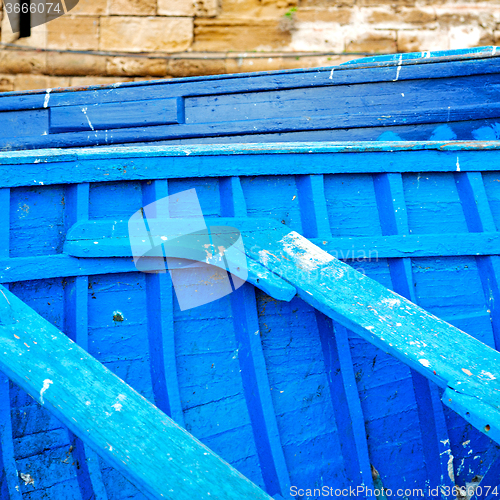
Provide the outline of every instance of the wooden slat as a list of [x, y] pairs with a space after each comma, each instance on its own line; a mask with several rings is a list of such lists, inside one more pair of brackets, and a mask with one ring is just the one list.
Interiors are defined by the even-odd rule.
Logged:
[[[331, 320], [318, 311], [316, 316], [325, 362], [325, 367], [330, 388], [330, 392], [347, 476], [353, 484], [362, 485], [374, 489], [363, 413], [355, 379], [347, 331], [340, 325], [333, 325]], [[305, 175], [298, 177], [297, 183], [303, 230], [306, 236], [322, 239], [331, 237], [331, 232], [324, 189], [323, 175]]]
[[[461, 171], [494, 171], [498, 169], [497, 162], [500, 141], [478, 141], [458, 143], [434, 142], [418, 142], [365, 142], [335, 144], [327, 143], [296, 143], [288, 147], [274, 144], [224, 145], [143, 146], [135, 148], [102, 148], [74, 150], [69, 157], [55, 154], [47, 150], [36, 152], [0, 152], [0, 184], [4, 187], [33, 186], [66, 183], [103, 182], [134, 180], [211, 177], [224, 177], [233, 175], [236, 168], [241, 175], [313, 174], [396, 172], [457, 172], [457, 155]], [[17, 170], [15, 176], [11, 175], [12, 165], [23, 164], [23, 168]]]
[[[67, 278], [64, 290], [65, 298], [65, 323], [64, 330], [67, 336], [88, 352], [89, 347], [88, 332], [88, 275]], [[69, 440], [73, 447], [72, 454], [80, 465], [76, 470], [81, 493], [84, 500], [107, 500], [107, 495], [99, 465], [99, 458], [95, 451], [75, 436], [69, 429]], [[89, 187], [87, 183], [68, 186], [65, 193], [65, 228], [71, 227], [74, 223], [88, 220], [89, 212]]]
[[[0, 482], [0, 497], [4, 497], [13, 500], [21, 500], [20, 483], [14, 454], [12, 421], [11, 416], [10, 385], [8, 377], [3, 373], [0, 372]], [[10, 189], [6, 188], [0, 188], [0, 210], [2, 214], [0, 218], [0, 256], [8, 259], [10, 250]]]
[[166, 498], [179, 500], [240, 499], [246, 497], [265, 500], [271, 498], [203, 445], [125, 383], [2, 286], [0, 290], [0, 367], [12, 380], [27, 391], [85, 442], [100, 453], [107, 462], [121, 472], [148, 496], [161, 500]]
[[[446, 422], [437, 387], [415, 370], [411, 370], [412, 378], [420, 425], [427, 477], [432, 488], [439, 486], [447, 486], [451, 489], [455, 484], [449, 468], [449, 463], [453, 458], [451, 453], [450, 442]], [[384, 235], [393, 234], [408, 236], [410, 232], [409, 226], [402, 178], [401, 174], [377, 174], [373, 178], [381, 228]], [[392, 259], [388, 260], [394, 291], [416, 304], [417, 300], [414, 287], [411, 259], [406, 258]]]
[[[184, 427], [184, 418], [179, 389], [177, 370], [173, 313], [173, 289], [170, 274], [164, 273], [146, 273], [146, 281], [148, 332], [150, 355], [150, 363], [154, 397], [156, 406], [166, 413], [179, 425]], [[155, 180], [150, 183], [144, 183], [142, 188], [143, 207], [155, 201], [168, 196], [168, 180]]]
[[170, 124], [179, 123], [177, 106], [180, 104], [176, 98], [167, 99], [145, 100], [114, 103], [106, 103], [90, 105], [52, 107], [50, 114], [50, 133], [61, 133], [75, 131], [91, 131]]
[[[461, 200], [466, 221], [469, 231], [482, 234], [491, 234], [496, 231], [496, 226], [487, 197], [481, 172], [455, 173], [455, 179], [459, 195]], [[500, 350], [500, 290], [499, 286], [500, 274], [500, 262], [499, 251], [490, 256], [476, 257], [477, 264], [486, 300], [490, 313], [496, 350]]]
[[[290, 483], [290, 478], [281, 443], [270, 388], [261, 340], [259, 323], [257, 315], [257, 307], [254, 289], [246, 283], [231, 294], [231, 305], [236, 338], [239, 346], [238, 357], [245, 397], [250, 417], [263, 479], [269, 494], [276, 498], [276, 495], [286, 496], [289, 491]], [[246, 203], [239, 177], [230, 177], [220, 181], [221, 216], [247, 217]]]
[[500, 375], [498, 372], [499, 353], [454, 327], [425, 311], [406, 299], [359, 273], [320, 249], [298, 234], [290, 231], [281, 224], [265, 225], [257, 221], [254, 230], [243, 233], [246, 254], [285, 278], [297, 288], [298, 295], [314, 307], [385, 351], [393, 355], [446, 390], [442, 400], [446, 405], [455, 410], [474, 426], [496, 441], [500, 441]]

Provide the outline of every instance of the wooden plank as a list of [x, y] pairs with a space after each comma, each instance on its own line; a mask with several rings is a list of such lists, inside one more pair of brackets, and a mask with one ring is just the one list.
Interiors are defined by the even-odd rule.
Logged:
[[[65, 323], [64, 330], [67, 336], [88, 352], [88, 276], [68, 277], [64, 290], [65, 300]], [[69, 440], [73, 447], [72, 454], [80, 465], [76, 470], [79, 485], [83, 500], [107, 500], [107, 495], [99, 465], [99, 460], [95, 451], [75, 436], [69, 429]], [[65, 223], [66, 229], [76, 222], [88, 220], [89, 210], [89, 184], [83, 184], [71, 185], [66, 188], [65, 197], [66, 208], [65, 213]]]
[[[179, 425], [184, 427], [184, 418], [180, 395], [177, 368], [173, 314], [173, 292], [172, 281], [169, 273], [146, 273], [146, 281], [148, 332], [151, 375], [156, 406], [167, 414]], [[149, 183], [144, 183], [142, 188], [143, 207], [155, 201], [168, 196], [168, 180], [154, 180]]]
[[419, 125], [454, 122], [464, 122], [483, 119], [499, 118], [500, 114], [500, 105], [491, 104], [486, 106], [479, 104], [471, 106], [465, 106], [461, 109], [457, 110], [446, 107], [438, 109], [423, 109], [417, 112], [411, 111], [382, 115], [383, 111], [375, 115], [363, 113], [345, 115], [318, 116], [313, 120], [299, 116], [290, 118], [232, 121], [211, 123], [207, 132], [207, 124], [154, 125], [149, 127], [139, 127], [76, 132], [69, 132], [45, 135], [37, 135], [26, 137], [9, 137], [0, 140], [0, 151], [8, 151], [18, 149], [33, 149], [96, 146], [143, 142], [152, 142], [169, 139], [182, 139], [212, 137], [215, 144], [217, 137], [233, 136], [249, 134], [275, 134], [296, 131], [316, 131], [332, 129], [358, 129], [382, 126], [401, 126], [411, 124]]
[[[363, 413], [355, 379], [347, 331], [340, 325], [333, 325], [330, 319], [317, 311], [316, 317], [325, 363], [325, 368], [327, 375], [345, 467], [346, 475], [354, 485], [363, 485], [367, 488], [374, 489]], [[304, 175], [297, 178], [297, 183], [303, 230], [306, 236], [319, 238], [331, 238], [331, 233], [324, 188], [323, 175]]]
[[[411, 371], [422, 439], [422, 444], [425, 460], [426, 476], [431, 488], [442, 486], [452, 488], [454, 485], [453, 474], [450, 474], [449, 463], [453, 464], [453, 457], [451, 453], [450, 442], [446, 426], [446, 422], [437, 387], [415, 370]], [[408, 236], [410, 232], [404, 194], [403, 181], [401, 174], [376, 174], [373, 178], [381, 228], [384, 235], [394, 234]], [[416, 304], [417, 300], [414, 287], [411, 259], [406, 258], [392, 259], [388, 260], [394, 291]], [[438, 240], [442, 240], [441, 234]]]
[[299, 175], [296, 179], [299, 195], [300, 210], [304, 235], [309, 238], [331, 238], [331, 232], [325, 196], [323, 175]]
[[305, 238], [279, 224], [265, 230], [256, 223], [255, 230], [243, 233], [247, 256], [256, 260], [283, 277], [297, 288], [298, 295], [315, 308], [395, 357], [445, 389], [444, 403], [453, 409], [496, 442], [500, 442], [500, 386], [498, 368], [500, 354], [454, 327], [425, 311], [409, 301], [356, 271], [315, 246]]
[[[61, 155], [55, 155], [50, 151], [32, 153], [0, 152], [0, 182], [3, 187], [28, 186], [67, 183], [102, 182], [175, 178], [232, 176], [236, 167], [241, 175], [257, 175], [306, 174], [401, 172], [457, 172], [457, 157], [461, 171], [496, 171], [499, 141], [477, 141], [468, 143], [418, 142], [408, 144], [404, 142], [380, 143], [346, 143], [340, 146], [327, 143], [299, 143], [289, 147], [268, 144], [248, 145], [225, 145], [143, 146], [135, 148], [100, 148], [92, 150], [71, 151], [77, 157], [73, 162]], [[21, 164], [23, 168], [17, 171], [16, 176], [11, 175], [11, 165]]]
[[[459, 195], [461, 200], [466, 221], [469, 231], [482, 234], [491, 234], [497, 230], [485, 190], [481, 172], [455, 173], [455, 179]], [[500, 350], [500, 289], [499, 285], [500, 275], [500, 259], [497, 252], [490, 256], [476, 257], [477, 264], [486, 300], [490, 313], [496, 350]]]
[[[138, 91], [143, 99], [151, 99], [184, 95], [198, 95], [234, 93], [244, 91], [251, 92], [313, 86], [328, 86], [382, 81], [393, 82], [395, 73], [393, 68], [398, 62], [390, 61], [364, 61], [353, 66], [349, 65], [336, 66], [332, 78], [330, 78], [332, 67], [325, 68], [303, 69], [258, 73], [251, 76], [245, 75], [219, 75], [177, 79], [172, 82], [155, 81], [135, 83], [131, 82], [118, 83], [108, 86], [95, 86], [83, 87], [88, 92], [82, 92], [81, 86], [76, 93], [73, 89], [53, 89], [32, 91], [28, 94], [22, 92], [12, 93], [2, 98], [0, 111], [20, 109], [40, 109], [46, 107], [128, 101], [137, 99]], [[450, 77], [467, 76], [473, 74], [483, 75], [498, 72], [498, 57], [492, 57], [491, 49], [480, 55], [458, 55], [417, 61], [405, 60], [401, 62], [403, 66], [413, 67], [411, 71], [400, 74], [399, 82], [408, 79], [436, 79]]]
[[[231, 294], [231, 305], [236, 338], [239, 346], [238, 357], [247, 406], [252, 424], [252, 428], [266, 491], [275, 498], [279, 495], [286, 495], [290, 487], [290, 478], [282, 447], [273, 404], [261, 340], [254, 289], [245, 283]], [[247, 217], [246, 203], [239, 177], [231, 177], [221, 180], [219, 188], [222, 216], [240, 217]], [[295, 287], [292, 294], [295, 295]]]
[[[4, 497], [13, 500], [21, 500], [22, 496], [20, 490], [19, 476], [14, 454], [12, 421], [11, 416], [10, 385], [9, 379], [5, 374], [0, 372], [0, 484], [0, 497]], [[10, 230], [10, 189], [4, 188], [0, 188], [0, 208], [2, 215], [0, 219], [0, 256], [9, 258], [10, 244], [9, 240]]]
[[[0, 283], [4, 283], [70, 276], [86, 276], [104, 274], [115, 274], [131, 272], [136, 272], [137, 270], [130, 258], [91, 258], [79, 259], [63, 254], [5, 259], [0, 259]], [[295, 294], [295, 288], [255, 261], [248, 261], [248, 281], [277, 300], [289, 301]]]
[[[203, 445], [67, 337], [3, 287], [0, 290], [0, 367], [11, 379], [26, 390], [85, 442], [100, 453], [106, 461], [120, 471], [150, 498], [185, 500], [194, 498], [206, 500], [215, 498], [238, 500], [243, 497], [266, 499], [270, 497]], [[168, 481], [158, 480], [167, 477]]]
[[342, 326], [338, 324], [334, 326], [330, 318], [317, 311], [316, 316], [325, 361], [325, 365], [342, 452], [346, 475], [352, 485], [365, 487], [373, 490], [374, 486], [363, 414], [354, 374], [347, 330]]
[[162, 99], [146, 100], [88, 105], [51, 107], [50, 116], [50, 133], [61, 133], [75, 131], [88, 131], [170, 124], [179, 123], [178, 116], [178, 104], [182, 105], [176, 98]]
[[500, 494], [500, 457], [496, 457], [490, 465], [487, 471], [480, 481], [479, 483], [479, 487], [475, 490], [474, 495], [470, 495], [471, 491], [465, 491], [472, 500], [495, 500]]

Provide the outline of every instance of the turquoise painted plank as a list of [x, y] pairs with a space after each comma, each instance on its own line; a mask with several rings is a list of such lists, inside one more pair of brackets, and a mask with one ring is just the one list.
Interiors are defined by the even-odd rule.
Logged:
[[453, 409], [496, 442], [500, 442], [500, 387], [498, 367], [500, 362], [500, 354], [479, 341], [422, 309], [411, 302], [351, 268], [314, 245], [310, 241], [280, 224], [264, 224], [256, 221], [254, 230], [242, 233], [247, 256], [258, 261], [293, 284], [301, 298], [323, 313], [405, 363], [446, 390], [443, 403]]
[[[99, 220], [75, 224], [68, 232], [64, 248], [65, 253], [79, 258], [132, 257], [132, 250], [128, 233], [128, 221], [117, 221]], [[247, 265], [248, 274], [246, 280], [278, 300], [291, 300], [296, 293], [295, 288], [255, 261], [249, 261]], [[171, 241], [182, 233], [178, 231], [190, 232], [190, 226], [194, 232], [196, 229], [191, 219], [183, 219], [174, 218], [165, 220], [166, 233], [167, 241]], [[231, 226], [236, 222], [241, 226], [247, 219], [235, 218], [205, 218], [208, 228], [212, 223], [217, 227], [223, 225]], [[183, 236], [180, 246], [175, 248], [168, 246], [168, 257], [178, 257], [183, 258], [187, 256], [185, 241], [187, 241], [188, 236]], [[203, 249], [195, 253], [196, 245], [190, 248], [189, 254], [191, 259], [197, 257], [200, 262], [205, 263], [206, 255]], [[211, 264], [225, 269], [224, 262], [215, 260]], [[156, 259], [152, 259], [153, 268], [158, 265]], [[144, 245], [150, 245], [148, 240]], [[163, 267], [163, 261], [158, 264]]]
[[[274, 144], [226, 145], [143, 146], [145, 147], [83, 149], [75, 153], [76, 159], [70, 160], [49, 150], [41, 150], [37, 152], [0, 152], [0, 186], [5, 187], [46, 185], [50, 184], [112, 181], [210, 177], [241, 175], [305, 174], [403, 172], [431, 172], [482, 171], [496, 170], [500, 141], [473, 141], [458, 143], [435, 142], [349, 143], [336, 144], [328, 143], [297, 143], [288, 147]], [[11, 175], [13, 165], [23, 164], [23, 168], [16, 171], [16, 176]]]
[[[372, 258], [419, 257], [473, 255], [494, 255], [500, 253], [500, 235], [497, 231], [485, 233], [449, 233], [444, 240], [441, 234], [399, 234], [365, 237], [341, 237], [333, 238], [325, 236], [321, 238], [311, 238], [313, 242], [336, 257], [342, 259], [355, 259], [361, 256]], [[67, 254], [77, 257], [90, 258], [115, 257], [132, 257], [132, 252], [128, 235], [128, 226], [126, 221], [112, 221], [101, 220], [76, 225], [69, 230], [64, 249]], [[218, 219], [206, 218], [207, 224], [212, 225], [226, 224], [230, 226], [236, 224], [241, 228], [245, 227], [245, 219], [239, 218]], [[171, 238], [174, 234], [174, 228], [166, 220], [165, 225], [171, 233], [163, 235]], [[251, 218], [248, 223], [252, 224]]]
[[432, 257], [490, 255], [498, 255], [500, 251], [500, 236], [498, 232], [490, 232], [488, 233], [447, 233], [445, 238], [440, 234], [405, 234], [362, 237], [318, 238], [311, 238], [314, 243], [331, 254], [341, 259], [355, 259], [363, 256], [373, 259], [379, 258]]
[[26, 390], [42, 405], [50, 411], [84, 441], [99, 452], [106, 461], [121, 472], [146, 494], [155, 499], [239, 499], [243, 497], [266, 499], [271, 498], [180, 427], [72, 341], [2, 286], [0, 293], [0, 367], [13, 381]]

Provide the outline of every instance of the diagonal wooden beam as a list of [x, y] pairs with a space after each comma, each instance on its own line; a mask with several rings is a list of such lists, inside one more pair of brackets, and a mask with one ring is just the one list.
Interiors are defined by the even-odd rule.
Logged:
[[102, 456], [109, 463], [121, 472], [151, 499], [202, 500], [238, 500], [242, 498], [269, 500], [270, 497], [173, 421], [32, 309], [2, 286], [0, 292], [0, 369]]

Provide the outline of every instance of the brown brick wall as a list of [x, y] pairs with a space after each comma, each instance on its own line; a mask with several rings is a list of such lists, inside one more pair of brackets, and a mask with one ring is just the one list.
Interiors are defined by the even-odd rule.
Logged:
[[[4, 13], [1, 25], [1, 41], [41, 49], [90, 51], [90, 54], [24, 51], [0, 48], [0, 91], [19, 90], [61, 86], [95, 84], [161, 78], [332, 65], [351, 59], [353, 55], [303, 56], [303, 52], [360, 52], [383, 53], [453, 49], [500, 43], [500, 0], [261, 0], [82, 0], [68, 14], [33, 29], [31, 38], [16, 40]], [[158, 59], [142, 58], [140, 53], [153, 53]]]

